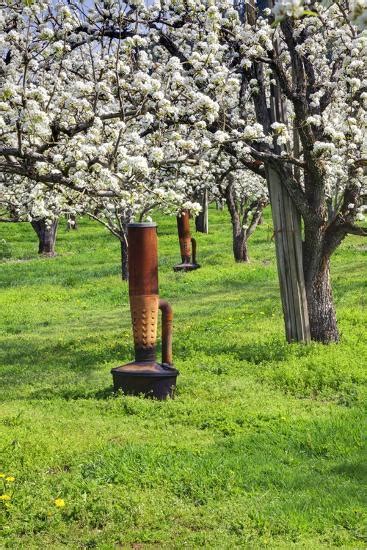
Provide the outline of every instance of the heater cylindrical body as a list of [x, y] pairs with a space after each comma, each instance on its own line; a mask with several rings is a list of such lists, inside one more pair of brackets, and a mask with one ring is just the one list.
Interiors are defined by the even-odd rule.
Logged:
[[129, 295], [158, 295], [158, 256], [157, 233], [157, 225], [153, 223], [144, 222], [146, 223], [134, 223], [128, 224], [128, 250], [129, 272]]
[[[159, 399], [165, 399], [169, 396], [173, 397], [178, 372], [172, 365], [172, 309], [166, 301], [159, 300], [158, 289], [158, 265], [157, 232], [156, 223], [130, 223], [128, 227], [129, 295], [135, 354], [135, 361], [112, 369], [115, 390], [121, 389], [126, 394], [137, 395], [141, 394]], [[160, 308], [162, 312], [162, 364], [156, 362], [156, 353], [158, 314]]]
[[196, 240], [191, 238], [190, 229], [190, 211], [186, 209], [182, 211], [180, 216], [177, 216], [177, 224], [180, 249], [182, 263], [178, 264], [173, 267], [174, 271], [191, 271], [199, 268], [201, 266], [196, 263]]
[[177, 216], [177, 224], [179, 240], [181, 254], [181, 258], [183, 263], [190, 263], [191, 259], [191, 245], [190, 222], [190, 210], [182, 210], [181, 216]]
[[128, 225], [128, 250], [129, 272], [129, 294], [136, 361], [156, 361], [156, 347], [159, 303], [158, 288], [158, 260], [156, 224], [150, 223]]

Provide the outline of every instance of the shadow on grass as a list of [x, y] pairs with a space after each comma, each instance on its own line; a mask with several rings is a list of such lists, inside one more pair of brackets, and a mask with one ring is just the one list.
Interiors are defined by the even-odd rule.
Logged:
[[[34, 399], [50, 399], [54, 397], [65, 399], [106, 399], [114, 392], [110, 387], [100, 390], [95, 390], [99, 375], [108, 377], [111, 366], [120, 364], [133, 358], [132, 342], [130, 338], [124, 343], [90, 337], [83, 340], [75, 339], [48, 345], [43, 342], [11, 339], [3, 345], [1, 382], [4, 398], [9, 391], [17, 399], [29, 398]], [[256, 365], [286, 360], [291, 355], [305, 355], [313, 350], [304, 346], [291, 346], [273, 338], [247, 343], [233, 343], [233, 337], [228, 342], [221, 333], [215, 337], [205, 338], [205, 331], [202, 338], [189, 341], [185, 338], [177, 338], [174, 347], [175, 357], [190, 360], [197, 351], [213, 359], [226, 353], [233, 358]], [[160, 358], [160, 344], [156, 355]]]
[[[118, 261], [113, 265], [105, 265], [105, 262], [86, 268], [77, 269], [73, 264], [73, 275], [67, 274], [63, 270], [64, 266], [62, 262], [45, 267], [45, 259], [34, 258], [35, 262], [32, 265], [32, 273], [30, 277], [29, 265], [24, 262], [13, 263], [6, 266], [9, 270], [3, 270], [1, 281], [1, 288], [5, 289], [23, 286], [34, 286], [42, 283], [67, 286], [71, 286], [69, 282], [71, 279], [75, 282], [75, 286], [81, 286], [86, 283], [94, 281], [105, 277], [118, 276], [120, 272]], [[51, 264], [54, 260], [53, 258], [47, 260]]]
[[[35, 368], [44, 368], [49, 366], [54, 368], [58, 366], [61, 368], [67, 366], [67, 369], [71, 369], [75, 371], [83, 371], [86, 367], [91, 368], [97, 364], [109, 361], [115, 357], [120, 358], [125, 358], [132, 354], [133, 345], [131, 339], [125, 343], [120, 340], [116, 342], [112, 342], [109, 340], [88, 337], [84, 339], [69, 340], [64, 342], [57, 342], [49, 345], [33, 343], [28, 340], [17, 340], [15, 343], [13, 339], [2, 344], [2, 354], [1, 361], [3, 365], [16, 366], [23, 366], [28, 370]], [[88, 350], [88, 345], [92, 348]]]
[[203, 342], [195, 348], [189, 346], [184, 342], [178, 342], [175, 347], [175, 355], [183, 357], [189, 353], [190, 356], [195, 356], [195, 352], [203, 352], [210, 357], [213, 358], [227, 354], [239, 361], [245, 361], [254, 365], [268, 364], [272, 362], [276, 363], [283, 362], [292, 357], [304, 357], [314, 353], [314, 348], [296, 344], [292, 345], [275, 338], [249, 343], [242, 343], [236, 344], [231, 337], [229, 341], [225, 341], [225, 335], [222, 334], [223, 341], [218, 334], [218, 340], [212, 340], [207, 345]]
[[359, 291], [367, 292], [367, 284], [366, 280], [345, 281], [341, 282], [340, 279], [335, 285], [335, 293], [336, 299], [338, 299], [346, 294], [350, 294], [354, 292]]
[[40, 400], [51, 400], [55, 398], [60, 398], [68, 401], [72, 401], [82, 399], [105, 400], [116, 396], [112, 385], [96, 391], [85, 388], [62, 389], [52, 388], [41, 389], [33, 392], [29, 395], [29, 399]]
[[364, 461], [348, 463], [343, 463], [332, 469], [331, 472], [335, 474], [339, 474], [361, 482], [367, 483], [367, 464], [365, 460]]
[[[8, 400], [11, 393], [11, 399], [44, 398], [51, 398], [57, 396], [66, 399], [88, 398], [101, 399], [109, 396], [109, 389], [95, 391], [97, 381], [96, 374], [106, 372], [106, 377], [109, 377], [110, 365], [115, 366], [121, 364], [133, 356], [133, 352], [131, 342], [124, 344], [120, 342], [114, 343], [88, 339], [83, 342], [75, 340], [48, 346], [43, 344], [37, 345], [37, 342], [21, 341], [15, 343], [13, 339], [3, 345], [1, 363], [3, 365], [1, 374], [2, 400]], [[88, 389], [89, 380], [92, 376], [94, 388]]]

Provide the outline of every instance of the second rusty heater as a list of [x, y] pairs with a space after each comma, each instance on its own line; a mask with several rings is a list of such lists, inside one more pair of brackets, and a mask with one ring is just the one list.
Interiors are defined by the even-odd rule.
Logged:
[[[171, 307], [165, 300], [160, 300], [158, 293], [158, 263], [157, 240], [157, 227], [155, 223], [130, 223], [128, 227], [129, 296], [132, 322], [135, 353], [135, 361], [115, 368], [111, 370], [115, 390], [121, 389], [126, 394], [137, 395], [141, 394], [159, 399], [165, 399], [169, 396], [173, 397], [178, 372], [172, 365], [172, 325], [173, 315]], [[158, 317], [159, 308], [162, 313], [162, 363], [157, 362], [156, 352]]]
[[190, 210], [183, 210], [180, 216], [177, 217], [177, 224], [180, 248], [182, 262], [174, 266], [174, 271], [191, 271], [200, 268], [200, 265], [196, 263], [196, 239], [191, 238], [190, 227]]

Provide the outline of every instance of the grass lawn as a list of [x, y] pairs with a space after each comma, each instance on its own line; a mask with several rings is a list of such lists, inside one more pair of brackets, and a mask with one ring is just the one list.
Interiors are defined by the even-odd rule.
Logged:
[[[171, 302], [175, 314], [174, 347], [175, 366], [180, 370], [176, 400], [161, 403], [132, 397], [113, 396], [110, 368], [134, 359], [126, 285], [119, 278], [119, 243], [97, 224], [81, 219], [78, 231], [66, 232], [64, 221], [59, 229], [56, 259], [38, 259], [35, 235], [29, 224], [0, 224], [0, 235], [11, 244], [13, 258], [0, 262], [0, 363], [1, 367], [0, 444], [1, 471], [17, 480], [4, 483], [13, 500], [0, 504], [2, 532], [0, 548], [96, 548], [100, 549], [181, 548], [367, 548], [367, 494], [366, 411], [367, 385], [367, 241], [351, 236], [333, 258], [332, 269], [335, 298], [342, 341], [336, 346], [285, 344], [269, 214], [250, 242], [251, 264], [236, 266], [231, 257], [231, 230], [227, 212], [210, 211], [210, 235], [197, 234], [200, 270], [188, 274], [174, 273], [171, 268], [180, 259], [174, 219], [159, 217], [160, 295]], [[66, 506], [57, 509], [53, 501], [62, 498]]]

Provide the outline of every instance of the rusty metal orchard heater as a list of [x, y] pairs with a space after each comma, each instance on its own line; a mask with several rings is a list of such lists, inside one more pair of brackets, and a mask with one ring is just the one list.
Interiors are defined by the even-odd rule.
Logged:
[[[173, 397], [178, 372], [172, 365], [172, 327], [173, 313], [171, 307], [167, 301], [159, 299], [158, 290], [158, 276], [157, 227], [155, 223], [130, 223], [128, 229], [129, 294], [135, 352], [135, 361], [112, 369], [113, 382], [115, 391], [121, 389], [124, 393], [134, 395], [144, 394], [145, 396], [160, 399], [165, 399], [169, 396]], [[162, 363], [156, 362], [156, 350], [158, 315], [159, 308], [162, 313]]]
[[200, 268], [200, 265], [196, 263], [196, 239], [191, 238], [190, 229], [190, 210], [183, 210], [180, 216], [177, 217], [177, 224], [180, 248], [182, 263], [178, 264], [173, 267], [174, 271], [191, 271]]

